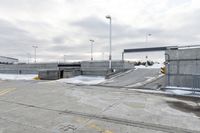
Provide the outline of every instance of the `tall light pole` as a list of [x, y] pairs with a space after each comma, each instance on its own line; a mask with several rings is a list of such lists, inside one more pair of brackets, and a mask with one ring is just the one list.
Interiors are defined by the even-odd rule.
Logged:
[[[149, 37], [153, 34], [147, 33], [146, 34], [146, 40], [145, 41], [147, 46], [148, 44], [148, 37]], [[148, 56], [146, 56], [146, 63], [145, 65], [147, 68], [148, 64]]]
[[27, 63], [29, 64], [30, 63], [31, 55], [30, 53], [27, 53]]
[[152, 36], [152, 34], [146, 33], [146, 38], [145, 42], [148, 43], [148, 37], [151, 36]]
[[110, 15], [107, 15], [106, 18], [107, 19], [111, 20], [110, 21], [110, 26], [109, 30], [110, 30], [109, 36], [110, 40], [109, 55], [109, 69], [112, 69], [112, 20]]
[[91, 44], [91, 61], [93, 61], [93, 46], [94, 40], [90, 40]]
[[32, 46], [34, 48], [35, 60], [35, 64], [36, 62], [36, 48], [37, 50], [38, 46]]
[[64, 64], [66, 61], [66, 55], [63, 56], [64, 60]]

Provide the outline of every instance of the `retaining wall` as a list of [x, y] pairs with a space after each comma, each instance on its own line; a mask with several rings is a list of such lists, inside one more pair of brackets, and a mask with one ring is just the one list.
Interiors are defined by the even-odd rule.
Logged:
[[60, 74], [59, 70], [46, 70], [44, 71], [40, 71], [39, 74], [39, 78], [42, 80], [55, 80], [60, 78]]
[[[105, 76], [109, 71], [109, 61], [85, 61], [81, 62], [81, 70], [83, 75], [88, 75]], [[133, 69], [135, 68], [134, 64], [127, 61], [112, 61], [112, 69], [114, 69], [116, 71], [129, 69]]]
[[36, 64], [0, 64], [0, 73], [17, 74], [37, 74], [40, 72], [38, 71], [51, 70], [58, 70], [79, 69], [80, 71], [80, 63], [62, 63], [64, 64], [56, 63], [38, 63]]
[[38, 74], [40, 70], [47, 70], [51, 69], [49, 70], [55, 69], [53, 70], [58, 70], [57, 63], [42, 63], [38, 64], [12, 64], [8, 65], [10, 64], [6, 65], [2, 64], [0, 66], [0, 73], [18, 74]]
[[[4, 65], [0, 65], [0, 73], [20, 74], [39, 74], [40, 78], [43, 79], [50, 79], [67, 78], [79, 75], [83, 75], [100, 76], [105, 76], [110, 72], [109, 67], [109, 61], [84, 61], [80, 63], [66, 63], [62, 64], [54, 63], [47, 63], [27, 64], [20, 64]], [[118, 71], [130, 69], [135, 69], [134, 64], [127, 61], [112, 61], [112, 69], [116, 71]]]
[[168, 85], [172, 86], [185, 87], [200, 88], [200, 48], [194, 48], [192, 49], [188, 49], [170, 50], [166, 51], [166, 61], [169, 61], [169, 64], [166, 65], [167, 69], [167, 81]]

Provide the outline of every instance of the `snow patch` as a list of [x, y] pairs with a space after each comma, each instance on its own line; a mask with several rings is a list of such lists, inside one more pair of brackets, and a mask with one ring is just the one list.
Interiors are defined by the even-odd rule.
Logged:
[[181, 95], [195, 95], [193, 94], [199, 95], [200, 94], [199, 90], [200, 91], [199, 89], [195, 89], [186, 87], [181, 87], [169, 86], [164, 87], [166, 88], [166, 92], [168, 92], [172, 94]]
[[166, 90], [166, 92], [167, 92], [178, 95], [191, 95], [193, 93], [189, 91], [179, 90]]
[[135, 66], [136, 69], [139, 68], [152, 69], [156, 68], [160, 68], [164, 66], [163, 64], [155, 64], [151, 66], [147, 66], [147, 67], [143, 65]]
[[3, 80], [32, 80], [39, 75], [31, 74], [0, 74], [0, 79]]
[[99, 76], [75, 76], [77, 77], [70, 78], [66, 78], [57, 80], [57, 81], [65, 83], [80, 84], [93, 85], [98, 84], [105, 81], [105, 77]]

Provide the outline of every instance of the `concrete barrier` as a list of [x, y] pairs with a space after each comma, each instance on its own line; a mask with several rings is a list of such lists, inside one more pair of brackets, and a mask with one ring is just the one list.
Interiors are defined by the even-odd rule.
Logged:
[[0, 65], [0, 73], [4, 73], [19, 74], [38, 74], [40, 70], [52, 70], [52, 69], [56, 70], [58, 69], [57, 65], [59, 64], [55, 63], [39, 63], [37, 64], [16, 64]]
[[81, 71], [79, 70], [67, 70], [63, 71], [63, 78], [71, 78], [72, 77], [81, 75]]
[[79, 69], [80, 71], [80, 63], [61, 63], [63, 64], [59, 63], [38, 63], [36, 64], [0, 64], [0, 73], [18, 74], [37, 74], [40, 72], [38, 71], [51, 70], [58, 70]]
[[44, 80], [55, 80], [60, 78], [60, 74], [59, 70], [46, 70], [42, 71], [39, 71], [39, 79]]

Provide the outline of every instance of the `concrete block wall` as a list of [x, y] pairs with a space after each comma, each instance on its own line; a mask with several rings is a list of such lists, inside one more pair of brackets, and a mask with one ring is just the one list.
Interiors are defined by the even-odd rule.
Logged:
[[[167, 78], [167, 82], [169, 82], [171, 86], [187, 87], [191, 87], [192, 88], [197, 86], [194, 84], [194, 82], [198, 82], [200, 83], [200, 48], [194, 48], [192, 49], [188, 49], [170, 50], [166, 51], [166, 55], [167, 54], [171, 57], [168, 59], [168, 58], [168, 56], [164, 57], [169, 61], [169, 64], [167, 66], [167, 74], [169, 77]], [[199, 88], [200, 86], [200, 84], [198, 88]]]
[[135, 67], [134, 63], [132, 63], [128, 61], [124, 61], [124, 68], [125, 70], [130, 69], [134, 69]]
[[[20, 74], [37, 74], [40, 72], [41, 77], [53, 76], [54, 75], [55, 77], [55, 79], [57, 79], [57, 75], [54, 74], [52, 76], [51, 74], [56, 72], [54, 71], [59, 71], [59, 76], [60, 78], [65, 77], [63, 78], [70, 77], [80, 75], [86, 75], [101, 76], [105, 76], [109, 71], [109, 61], [84, 61], [80, 63], [78, 63], [59, 64], [57, 63], [47, 63], [27, 64], [20, 64], [4, 65], [0, 65], [0, 73]], [[126, 61], [112, 61], [112, 69], [115, 69], [115, 71], [125, 70], [130, 69], [135, 69], [134, 64]], [[48, 78], [46, 79], [50, 79], [52, 78]], [[45, 73], [46, 70], [46, 75]]]
[[70, 78], [76, 76], [81, 75], [81, 71], [80, 70], [76, 70], [72, 69], [70, 70], [43, 70], [39, 71], [39, 78], [42, 80], [54, 80], [62, 78]]
[[37, 74], [40, 72], [38, 71], [45, 70], [61, 70], [76, 69], [80, 70], [80, 63], [65, 63], [61, 64], [55, 63], [38, 63], [36, 64], [0, 64], [0, 73], [18, 74]]
[[71, 78], [72, 77], [81, 75], [81, 71], [79, 70], [67, 70], [69, 71], [64, 71], [63, 74], [63, 78]]
[[178, 75], [180, 76], [171, 75], [170, 78], [170, 86], [182, 87], [186, 87], [193, 88], [194, 87], [193, 83], [194, 79], [192, 76], [186, 75]]
[[[81, 70], [83, 75], [91, 75], [100, 76], [104, 76], [108, 73], [109, 69], [109, 61], [85, 61], [81, 62]], [[115, 69], [116, 71], [120, 70], [129, 69], [133, 69], [135, 68], [134, 64], [126, 61], [112, 61], [112, 69]]]
[[59, 70], [46, 70], [42, 71], [39, 71], [39, 78], [42, 80], [55, 80], [60, 78], [60, 74]]
[[59, 64], [55, 63], [39, 63], [37, 64], [12, 64], [8, 65], [2, 64], [0, 66], [0, 73], [5, 73], [20, 74], [38, 74], [40, 70], [47, 70], [51, 69], [50, 70], [54, 69], [54, 70], [58, 69], [57, 65]]
[[98, 61], [84, 61], [82, 62], [81, 63], [81, 69], [82, 75], [91, 75], [95, 76], [99, 75], [97, 76], [102, 76], [106, 75], [106, 74], [108, 70], [108, 66], [109, 64], [103, 61], [102, 62]]

